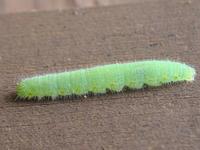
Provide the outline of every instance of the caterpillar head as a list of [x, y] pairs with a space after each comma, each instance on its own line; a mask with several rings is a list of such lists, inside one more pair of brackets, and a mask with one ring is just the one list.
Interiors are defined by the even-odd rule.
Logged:
[[190, 71], [185, 71], [184, 74], [185, 72], [186, 81], [193, 81], [195, 79], [196, 73], [195, 69], [191, 67], [188, 66], [188, 70]]
[[182, 80], [189, 81], [193, 81], [196, 75], [196, 73], [195, 69], [187, 65], [184, 65], [183, 68], [177, 69], [177, 73], [179, 73], [174, 75], [175, 80]]

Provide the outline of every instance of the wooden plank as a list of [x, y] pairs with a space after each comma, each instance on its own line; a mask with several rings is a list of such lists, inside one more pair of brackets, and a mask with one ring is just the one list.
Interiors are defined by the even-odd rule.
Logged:
[[151, 89], [146, 89], [139, 91], [132, 91], [116, 94], [109, 94], [102, 96], [94, 96], [83, 100], [43, 102], [39, 103], [35, 102], [14, 102], [14, 94], [17, 81], [22, 78], [42, 73], [52, 72], [117, 62], [124, 62], [133, 60], [150, 59], [170, 59], [182, 61], [192, 65], [199, 71], [200, 67], [199, 59], [200, 53], [200, 19], [200, 1], [194, 0], [190, 2], [175, 0], [174, 1], [138, 3], [134, 5], [128, 5], [90, 9], [32, 13], [12, 14], [0, 16], [0, 149], [92, 149], [165, 149], [198, 150], [200, 147], [200, 105], [199, 96], [200, 86], [199, 75], [194, 83], [186, 83]]
[[2, 0], [0, 2], [0, 13], [6, 12], [5, 11], [5, 2], [6, 1]]
[[[0, 13], [7, 13], [26, 12], [40, 11], [55, 10], [60, 10], [72, 8], [83, 8], [92, 7], [105, 6], [116, 5], [132, 3], [132, 4], [135, 3], [141, 2], [141, 0], [122, 0], [124, 1], [118, 0], [76, 0], [48, 0], [44, 1], [38, 0], [0, 0]], [[142, 2], [151, 1], [159, 1], [157, 0], [142, 0]], [[162, 0], [158, 0], [160, 1]]]

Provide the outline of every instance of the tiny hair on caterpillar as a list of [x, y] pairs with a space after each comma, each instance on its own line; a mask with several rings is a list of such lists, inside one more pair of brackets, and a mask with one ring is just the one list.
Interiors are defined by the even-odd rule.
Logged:
[[169, 83], [185, 81], [193, 81], [195, 77], [196, 73], [195, 69], [188, 65], [184, 63], [167, 60], [145, 60], [141, 61], [102, 65], [94, 67], [58, 73], [54, 73], [43, 75], [35, 76], [30, 78], [26, 78], [20, 81], [17, 85], [16, 92], [17, 90], [17, 97], [21, 99], [29, 99], [36, 98], [39, 100], [46, 97], [50, 97], [54, 99], [58, 97], [69, 96], [73, 95], [80, 96], [85, 96], [90, 93], [97, 94], [104, 94], [107, 90], [115, 92], [121, 92], [125, 86], [131, 89], [141, 89], [146, 85], [150, 87], [157, 87]]

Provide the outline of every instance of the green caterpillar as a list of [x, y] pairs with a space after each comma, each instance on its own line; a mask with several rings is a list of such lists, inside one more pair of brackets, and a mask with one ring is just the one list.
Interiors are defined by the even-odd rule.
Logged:
[[17, 93], [18, 97], [25, 99], [30, 99], [36, 97], [40, 99], [44, 97], [50, 97], [54, 98], [60, 96], [81, 95], [85, 95], [91, 92], [95, 94], [100, 93], [106, 93], [106, 90], [114, 91], [117, 92], [122, 91], [123, 87], [128, 87], [132, 89], [141, 89], [145, 85], [156, 87], [167, 83], [182, 81], [193, 81], [196, 73], [194, 68], [182, 63], [166, 60], [146, 60], [144, 61], [132, 62], [128, 63], [116, 64], [111, 64], [89, 68], [72, 71], [59, 73], [48, 74], [25, 79], [20, 82], [17, 86]]

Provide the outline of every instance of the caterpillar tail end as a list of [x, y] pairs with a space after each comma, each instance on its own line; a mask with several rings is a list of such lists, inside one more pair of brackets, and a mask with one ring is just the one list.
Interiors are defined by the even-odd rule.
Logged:
[[17, 84], [16, 89], [16, 93], [18, 98], [21, 99], [31, 99], [31, 97], [27, 96], [26, 92], [24, 91], [24, 87], [22, 83], [23, 82], [21, 82]]
[[23, 88], [21, 84], [22, 83], [18, 83], [16, 87], [16, 93], [18, 97], [23, 99], [27, 97], [24, 96]]

